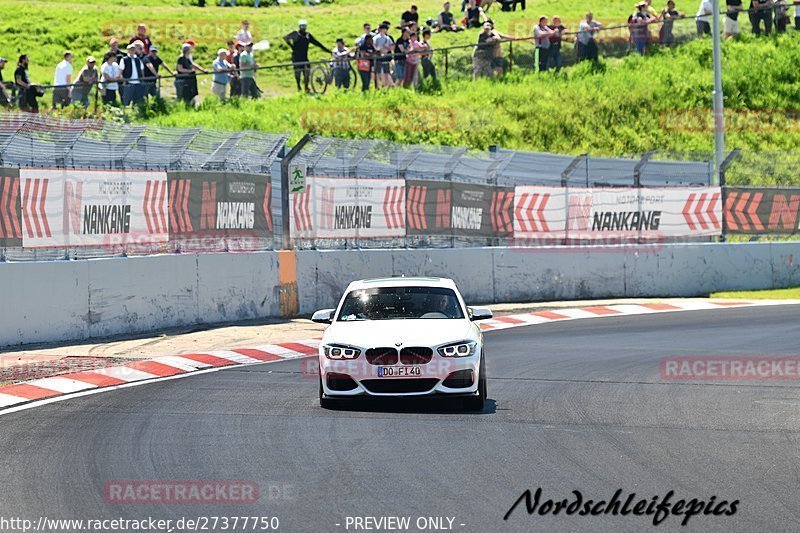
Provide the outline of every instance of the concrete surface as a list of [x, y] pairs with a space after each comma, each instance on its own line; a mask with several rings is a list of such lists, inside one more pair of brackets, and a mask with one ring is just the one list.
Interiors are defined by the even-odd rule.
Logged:
[[[771, 242], [763, 243], [719, 243], [621, 247], [570, 248], [560, 247], [297, 251], [293, 280], [286, 283], [293, 304], [295, 287], [300, 315], [334, 305], [352, 279], [398, 275], [446, 276], [454, 278], [467, 300], [474, 304], [609, 298], [701, 296], [714, 291], [779, 288], [800, 284], [800, 242]], [[281, 316], [279, 252], [223, 254], [180, 254], [125, 258], [0, 264], [0, 292], [10, 304], [0, 323], [0, 346], [64, 341], [157, 332], [168, 328], [238, 322]]]
[[[343, 405], [341, 410], [322, 410], [317, 403], [317, 380], [299, 360], [245, 367], [77, 398], [3, 416], [0, 437], [0, 483], [10, 488], [0, 500], [0, 517], [168, 519], [203, 516], [278, 516], [281, 531], [343, 531], [346, 516], [454, 516], [456, 532], [640, 532], [644, 530], [702, 532], [797, 531], [797, 467], [800, 427], [800, 387], [797, 380], [713, 382], [668, 382], [659, 375], [659, 360], [668, 355], [783, 355], [795, 353], [800, 305], [619, 317], [541, 325], [487, 333], [488, 404], [482, 413], [466, 413], [450, 402], [372, 402]], [[682, 528], [679, 516], [670, 516], [656, 529], [650, 516], [578, 516], [526, 514], [523, 503], [505, 522], [503, 516], [525, 490], [542, 488], [543, 500], [573, 498], [572, 490], [582, 491], [583, 499], [608, 500], [617, 489], [645, 500], [674, 491], [673, 500], [740, 500], [735, 516], [696, 515]], [[187, 504], [115, 505], [104, 502], [103, 486], [112, 480], [243, 480], [259, 484], [262, 497], [254, 504]]]

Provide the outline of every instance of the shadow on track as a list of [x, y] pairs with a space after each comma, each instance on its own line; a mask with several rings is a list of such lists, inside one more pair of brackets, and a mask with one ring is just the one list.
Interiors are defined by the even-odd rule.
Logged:
[[495, 400], [490, 398], [486, 399], [484, 407], [481, 411], [473, 411], [465, 409], [460, 398], [438, 398], [434, 399], [414, 398], [397, 398], [370, 397], [361, 399], [347, 399], [337, 400], [323, 409], [334, 411], [382, 412], [431, 414], [487, 415], [496, 413], [497, 405]]

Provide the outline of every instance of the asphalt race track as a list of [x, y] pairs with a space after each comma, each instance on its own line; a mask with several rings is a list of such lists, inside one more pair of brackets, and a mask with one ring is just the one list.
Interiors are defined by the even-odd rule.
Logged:
[[[278, 516], [281, 531], [345, 531], [347, 516], [401, 516], [420, 517], [454, 517], [453, 531], [640, 531], [652, 527], [652, 516], [529, 516], [522, 503], [505, 522], [503, 517], [524, 490], [542, 488], [542, 500], [572, 498], [573, 489], [596, 501], [610, 498], [616, 489], [648, 499], [674, 490], [674, 499], [740, 500], [735, 516], [697, 515], [682, 529], [679, 517], [669, 516], [657, 529], [663, 531], [797, 531], [800, 478], [800, 383], [793, 381], [678, 382], [662, 380], [658, 361], [665, 356], [797, 355], [800, 335], [800, 306], [779, 306], [595, 319], [546, 324], [487, 333], [489, 402], [483, 413], [464, 413], [454, 404], [429, 402], [352, 404], [330, 411], [318, 407], [316, 377], [304, 377], [302, 360], [237, 368], [72, 399], [0, 417], [0, 517], [101, 518], [170, 518], [212, 516]], [[258, 503], [217, 505], [164, 504], [108, 505], [102, 491], [108, 481], [120, 480], [251, 480], [260, 486]]]

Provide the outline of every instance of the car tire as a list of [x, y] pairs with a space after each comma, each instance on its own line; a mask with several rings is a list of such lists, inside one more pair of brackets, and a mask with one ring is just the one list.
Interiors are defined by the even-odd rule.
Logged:
[[479, 369], [478, 396], [466, 398], [464, 401], [464, 406], [466, 410], [475, 411], [482, 411], [485, 405], [485, 401], [487, 397], [487, 381], [485, 369], [485, 360], [482, 353]]

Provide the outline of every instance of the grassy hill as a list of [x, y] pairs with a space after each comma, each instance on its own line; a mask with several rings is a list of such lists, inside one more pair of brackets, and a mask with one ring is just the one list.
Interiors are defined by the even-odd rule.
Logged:
[[[332, 90], [322, 98], [294, 94], [290, 72], [259, 74], [259, 84], [274, 97], [256, 101], [234, 102], [222, 105], [208, 97], [197, 111], [172, 103], [116, 118], [170, 125], [292, 132], [296, 137], [309, 129], [325, 135], [369, 138], [380, 137], [406, 142], [424, 142], [484, 148], [495, 143], [504, 147], [567, 153], [624, 154], [649, 150], [710, 151], [714, 143], [711, 128], [711, 42], [704, 39], [642, 57], [604, 60], [599, 67], [583, 64], [565, 69], [560, 75], [540, 74], [518, 66], [502, 80], [470, 80], [464, 76], [452, 76], [439, 87], [424, 86], [419, 93], [402, 90], [339, 94]], [[309, 8], [297, 3], [276, 7], [199, 8], [174, 0], [121, 0], [111, 3], [98, 0], [63, 2], [36, 0], [24, 3], [0, 0], [0, 8], [16, 8], [17, 15], [0, 21], [3, 37], [0, 54], [12, 59], [20, 50], [30, 52], [33, 81], [48, 82], [64, 48], [70, 47], [78, 58], [104, 51], [109, 36], [133, 33], [137, 22], [147, 23], [166, 60], [172, 61], [185, 37], [198, 40], [197, 60], [209, 65], [215, 50], [237, 30], [242, 17], [251, 20], [256, 40], [267, 38], [276, 46], [256, 56], [262, 64], [288, 61], [289, 49], [278, 45], [281, 36], [294, 27], [298, 18], [308, 19], [312, 33], [328, 44], [340, 35], [351, 41], [359, 34], [362, 22], [396, 21], [412, 1], [419, 5], [422, 20], [441, 10], [439, 1], [392, 0], [381, 2], [345, 0]], [[729, 111], [727, 146], [758, 150], [796, 148], [800, 143], [795, 110], [800, 109], [800, 34], [793, 33], [756, 40], [748, 34], [724, 44], [724, 91]], [[529, 0], [526, 12], [494, 13], [498, 28], [507, 34], [526, 35], [539, 14], [560, 14], [572, 29], [588, 8], [594, 10], [599, 21], [616, 23], [629, 13], [631, 1]], [[436, 47], [475, 41], [476, 32], [435, 35]], [[518, 42], [514, 48], [531, 62], [531, 44]], [[696, 5], [677, 6], [692, 13]], [[750, 31], [748, 22], [742, 20], [742, 32]], [[209, 94], [206, 79], [200, 96]]]

